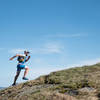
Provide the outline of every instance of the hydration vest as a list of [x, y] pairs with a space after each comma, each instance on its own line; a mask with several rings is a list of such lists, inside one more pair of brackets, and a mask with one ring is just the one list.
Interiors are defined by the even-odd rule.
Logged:
[[26, 61], [25, 60], [25, 56], [18, 56], [17, 61], [22, 62]]

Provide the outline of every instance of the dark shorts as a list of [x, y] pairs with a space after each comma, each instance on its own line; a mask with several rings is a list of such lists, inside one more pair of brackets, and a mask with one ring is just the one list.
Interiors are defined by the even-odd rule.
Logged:
[[17, 71], [21, 71], [23, 69], [27, 68], [27, 66], [22, 64], [18, 64], [17, 67]]

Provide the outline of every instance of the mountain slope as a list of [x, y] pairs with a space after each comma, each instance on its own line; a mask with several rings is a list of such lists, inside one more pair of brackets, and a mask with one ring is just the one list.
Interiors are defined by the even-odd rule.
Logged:
[[11, 87], [8, 88], [0, 91], [0, 100], [100, 100], [100, 63], [90, 66], [87, 66], [72, 68], [69, 69], [56, 72], [53, 72], [48, 75], [39, 77], [38, 79], [26, 82], [27, 83], [22, 83], [17, 86]]

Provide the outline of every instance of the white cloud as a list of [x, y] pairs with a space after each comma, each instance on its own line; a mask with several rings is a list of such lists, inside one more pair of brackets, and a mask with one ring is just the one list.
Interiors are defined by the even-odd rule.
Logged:
[[63, 48], [60, 44], [54, 43], [47, 43], [49, 44], [45, 44], [43, 48], [44, 49], [41, 49], [42, 52], [46, 54], [51, 53], [61, 53]]
[[31, 53], [34, 54], [58, 54], [62, 53], [62, 52], [64, 48], [61, 44], [57, 43], [47, 43], [43, 45], [42, 44], [41, 48], [35, 48], [31, 50]]
[[[9, 53], [15, 54], [18, 53], [22, 53], [26, 50], [30, 51], [32, 55], [33, 54], [58, 54], [62, 52], [64, 48], [61, 44], [55, 43], [47, 43], [43, 45], [38, 48], [31, 49], [17, 48], [16, 48], [9, 50]], [[41, 47], [41, 48], [40, 49], [40, 47]]]
[[31, 52], [33, 50], [29, 49], [19, 48], [16, 48], [9, 50], [9, 53], [15, 54], [19, 53], [23, 53], [25, 50], [29, 50]]
[[19, 48], [17, 49], [13, 49], [10, 51], [9, 52], [14, 54], [19, 53], [23, 53], [25, 49], [21, 49]]
[[80, 37], [87, 36], [87, 34], [78, 34], [80, 33], [74, 34], [60, 34], [62, 33], [58, 34], [50, 35], [47, 37], [59, 38], [73, 38]]

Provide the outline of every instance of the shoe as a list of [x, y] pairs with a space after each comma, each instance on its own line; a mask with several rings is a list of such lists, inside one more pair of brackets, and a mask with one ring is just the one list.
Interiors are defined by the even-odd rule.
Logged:
[[28, 78], [24, 77], [21, 79], [26, 80], [30, 80]]
[[16, 86], [18, 84], [14, 83], [13, 82], [12, 86]]

